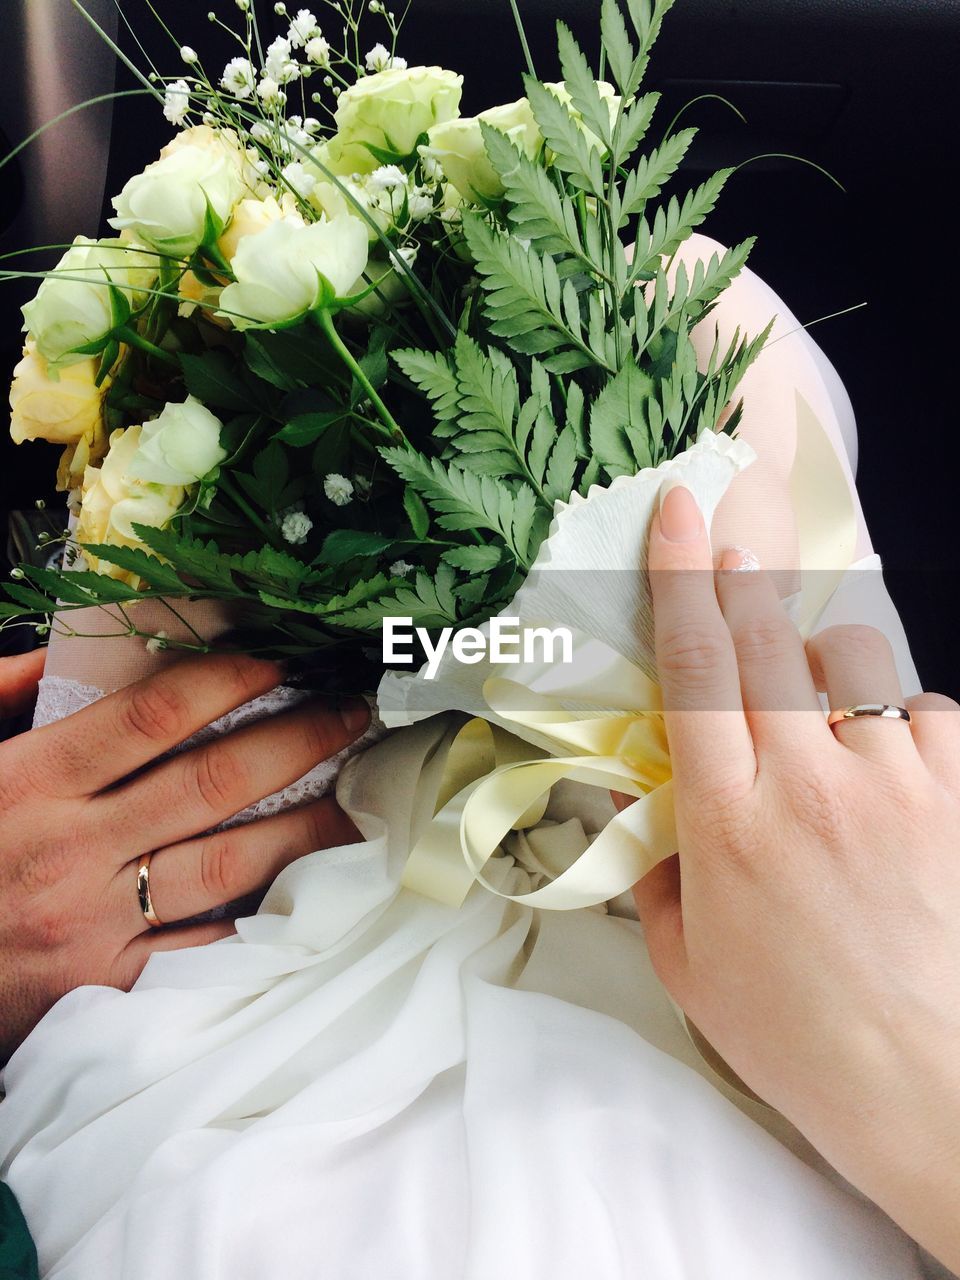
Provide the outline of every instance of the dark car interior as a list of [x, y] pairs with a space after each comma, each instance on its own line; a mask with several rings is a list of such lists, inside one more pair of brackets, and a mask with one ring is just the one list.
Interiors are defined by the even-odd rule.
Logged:
[[[859, 488], [869, 524], [905, 624], [925, 687], [960, 696], [960, 671], [950, 619], [960, 613], [955, 544], [954, 440], [957, 428], [949, 231], [936, 230], [950, 215], [958, 159], [955, 79], [960, 61], [960, 0], [677, 0], [655, 54], [649, 79], [664, 93], [663, 126], [684, 104], [708, 94], [725, 97], [746, 116], [746, 124], [714, 98], [695, 103], [685, 119], [702, 130], [682, 177], [772, 152], [800, 155], [829, 170], [843, 191], [812, 168], [787, 159], [759, 159], [735, 175], [705, 231], [728, 244], [754, 232], [760, 237], [751, 265], [770, 282], [804, 324], [864, 302], [869, 306], [818, 325], [814, 333], [847, 385], [856, 411], [860, 436]], [[95, 233], [104, 200], [153, 157], [170, 133], [158, 108], [128, 97], [72, 117], [0, 173], [0, 253]], [[82, 98], [134, 85], [66, 0], [3, 0], [4, 75], [0, 85], [0, 149]], [[399, 50], [465, 74], [465, 113], [520, 96], [521, 53], [508, 0], [413, 0]], [[520, 0], [537, 70], [555, 75], [554, 21], [565, 19], [589, 48], [596, 35], [599, 0]], [[37, 497], [55, 505], [48, 447], [3, 447], [4, 507], [31, 507]], [[163, 16], [181, 40], [228, 57], [198, 0], [163, 0]], [[0, 281], [0, 374], [6, 380], [21, 347], [19, 305], [35, 286]], [[125, 16], [163, 71], [178, 75], [182, 64], [143, 0], [123, 0]], [[112, 0], [86, 1], [131, 57], [141, 57]], [[262, 3], [266, 24], [282, 22]]]

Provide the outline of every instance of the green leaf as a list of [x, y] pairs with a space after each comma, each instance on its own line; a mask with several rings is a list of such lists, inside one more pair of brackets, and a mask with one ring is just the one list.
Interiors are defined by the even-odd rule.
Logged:
[[654, 387], [653, 378], [630, 360], [608, 384], [593, 403], [590, 415], [590, 445], [595, 455], [609, 474], [631, 474], [636, 468], [635, 458], [624, 431], [627, 426], [642, 428], [646, 421], [644, 409]]
[[[98, 559], [137, 575], [148, 583], [155, 590], [176, 595], [189, 594], [189, 588], [176, 569], [140, 548], [120, 547], [97, 544], [83, 544], [85, 550]], [[128, 593], [123, 599], [135, 598], [134, 588], [128, 588]], [[137, 535], [142, 527], [134, 525]]]
[[4, 582], [2, 586], [6, 594], [19, 605], [30, 613], [50, 614], [56, 611], [56, 598], [52, 599], [33, 588], [16, 582]]
[[471, 574], [487, 572], [500, 564], [502, 557], [502, 548], [491, 545], [483, 546], [467, 546], [454, 548], [443, 553], [442, 560], [457, 569]]
[[544, 355], [547, 368], [555, 368], [557, 357], [562, 357], [565, 371], [597, 364], [611, 372], [605, 354], [592, 351], [580, 334], [569, 327], [562, 312], [562, 288], [556, 266], [551, 258], [525, 248], [512, 237], [492, 229], [476, 214], [467, 214], [463, 221], [464, 232], [484, 288], [484, 311], [490, 322], [491, 333], [506, 340], [520, 354]]
[[327, 565], [342, 565], [354, 559], [380, 555], [394, 545], [397, 540], [363, 530], [336, 529], [325, 538], [318, 560]]
[[585, 125], [609, 148], [611, 128], [610, 108], [600, 94], [595, 77], [583, 52], [565, 23], [557, 22], [558, 48], [565, 87], [570, 94], [572, 104], [580, 114]]
[[656, 197], [675, 172], [686, 155], [697, 133], [696, 129], [688, 128], [668, 137], [660, 146], [641, 158], [633, 171], [628, 174], [621, 196], [621, 215], [618, 221], [620, 228], [631, 217], [643, 212], [647, 203]]
[[600, 153], [595, 147], [591, 147], [582, 129], [569, 108], [550, 89], [529, 76], [524, 76], [524, 83], [529, 103], [547, 145], [553, 153], [553, 163], [566, 174], [573, 185], [600, 198], [603, 194], [604, 183]]
[[592, 270], [598, 270], [596, 265], [582, 244], [573, 201], [561, 196], [546, 169], [523, 154], [507, 136], [481, 121], [481, 130], [488, 155], [504, 186], [508, 218], [520, 236], [528, 240], [542, 252], [573, 255]]
[[309, 413], [291, 419], [277, 434], [276, 439], [292, 447], [301, 447], [311, 444], [323, 435], [331, 427], [344, 420], [344, 413], [340, 411]]
[[438, 421], [445, 422], [455, 419], [459, 410], [459, 396], [455, 368], [444, 354], [406, 349], [393, 352], [391, 357], [404, 374], [430, 399]]
[[239, 373], [233, 360], [222, 351], [212, 350], [200, 355], [181, 354], [180, 359], [187, 391], [211, 409], [229, 410], [235, 412], [249, 411], [251, 407], [251, 390]]
[[603, 0], [601, 8], [601, 32], [602, 44], [615, 81], [622, 92], [628, 87], [634, 63], [635, 55], [618, 0]]
[[529, 503], [535, 513], [537, 506], [536, 496], [528, 486], [517, 486], [489, 475], [463, 469], [403, 448], [389, 448], [381, 451], [385, 460], [434, 510], [441, 528], [460, 531], [485, 529], [503, 539], [520, 564], [528, 566], [526, 526], [532, 523], [525, 514]]
[[405, 488], [403, 496], [403, 506], [410, 522], [412, 531], [416, 539], [420, 541], [426, 539], [429, 529], [429, 515], [426, 507], [419, 495], [412, 488]]
[[276, 513], [290, 477], [289, 464], [286, 452], [280, 444], [273, 440], [253, 458], [253, 485], [250, 484], [246, 477], [238, 476], [241, 481], [248, 481], [243, 485], [265, 511]]
[[706, 180], [700, 187], [687, 193], [682, 203], [672, 196], [666, 209], [657, 209], [652, 229], [644, 216], [638, 222], [631, 282], [636, 280], [664, 257], [671, 256], [713, 209], [722, 188], [735, 170], [728, 168], [719, 171]]
[[401, 586], [392, 593], [357, 608], [340, 610], [336, 615], [328, 614], [327, 619], [333, 625], [354, 629], [370, 629], [388, 616], [410, 616], [415, 624], [429, 627], [453, 624], [458, 620], [457, 601], [454, 594], [455, 576], [453, 567], [441, 563], [433, 580], [425, 572], [418, 572], [413, 586]]

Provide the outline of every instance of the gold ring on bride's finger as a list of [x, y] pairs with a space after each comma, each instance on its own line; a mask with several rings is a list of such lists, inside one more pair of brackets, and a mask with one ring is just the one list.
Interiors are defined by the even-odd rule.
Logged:
[[138, 863], [137, 878], [137, 890], [140, 908], [146, 921], [151, 928], [161, 927], [163, 923], [155, 913], [153, 906], [150, 889], [150, 865], [153, 854], [148, 853], [141, 856]]
[[843, 721], [864, 718], [878, 718], [895, 719], [911, 723], [911, 716], [908, 710], [902, 707], [888, 704], [858, 704], [831, 711], [828, 716], [827, 723], [830, 728]]

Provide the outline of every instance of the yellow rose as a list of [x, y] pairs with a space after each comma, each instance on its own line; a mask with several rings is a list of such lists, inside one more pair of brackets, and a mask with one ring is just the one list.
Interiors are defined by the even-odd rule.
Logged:
[[[184, 502], [187, 490], [182, 486], [147, 483], [133, 479], [128, 472], [139, 452], [142, 427], [135, 426], [114, 431], [110, 436], [109, 450], [100, 467], [88, 466], [84, 474], [82, 498], [76, 534], [80, 546], [100, 544], [121, 547], [142, 547], [132, 526], [138, 524], [161, 528], [166, 526]], [[140, 583], [139, 576], [114, 566], [83, 549], [84, 556], [92, 570], [138, 587]]]
[[228, 262], [232, 261], [243, 238], [260, 233], [273, 223], [284, 217], [299, 217], [295, 199], [287, 193], [280, 202], [272, 195], [264, 199], [246, 198], [240, 201], [227, 228], [218, 241], [218, 248]]
[[33, 339], [27, 339], [23, 357], [15, 368], [10, 392], [11, 436], [16, 445], [28, 440], [41, 440], [64, 445], [76, 445], [83, 439], [91, 441], [104, 434], [102, 417], [102, 402], [110, 383], [108, 378], [100, 388], [95, 384], [100, 359], [89, 357], [61, 368], [57, 378], [51, 377], [47, 360], [40, 354]]

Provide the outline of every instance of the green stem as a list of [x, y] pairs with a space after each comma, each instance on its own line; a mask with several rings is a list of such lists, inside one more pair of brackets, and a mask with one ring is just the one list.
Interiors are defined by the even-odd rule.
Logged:
[[134, 330], [124, 327], [116, 330], [116, 336], [120, 341], [140, 350], [157, 360], [170, 366], [179, 368], [179, 360], [173, 355], [142, 336]]
[[341, 338], [335, 327], [331, 313], [326, 308], [313, 313], [318, 324], [346, 366], [366, 393], [384, 425], [381, 429], [393, 443], [411, 447], [402, 430], [370, 382], [367, 376]]
[[231, 479], [222, 471], [216, 486], [228, 496], [239, 509], [261, 533], [274, 549], [284, 550], [285, 546], [282, 539], [275, 529], [271, 528], [254, 510], [246, 499], [234, 485]]

